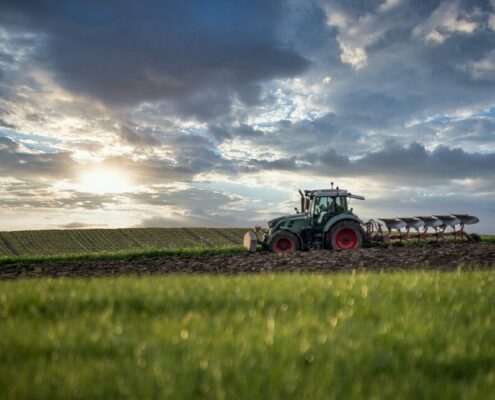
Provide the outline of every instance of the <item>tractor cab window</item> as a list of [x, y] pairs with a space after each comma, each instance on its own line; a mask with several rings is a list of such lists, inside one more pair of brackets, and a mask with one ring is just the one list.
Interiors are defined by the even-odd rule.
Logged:
[[334, 201], [335, 199], [331, 197], [316, 197], [314, 203], [314, 215], [316, 215], [329, 212], [333, 210], [334, 206]]
[[317, 225], [323, 225], [331, 216], [342, 213], [347, 211], [347, 199], [344, 197], [338, 196], [340, 197], [316, 197], [314, 200], [313, 213], [314, 223]]
[[347, 198], [345, 197], [337, 197], [336, 200], [336, 213], [339, 214], [347, 211]]
[[328, 220], [331, 215], [335, 214], [335, 209], [336, 205], [334, 197], [316, 197], [314, 201], [313, 217], [315, 225], [319, 226], [324, 224]]

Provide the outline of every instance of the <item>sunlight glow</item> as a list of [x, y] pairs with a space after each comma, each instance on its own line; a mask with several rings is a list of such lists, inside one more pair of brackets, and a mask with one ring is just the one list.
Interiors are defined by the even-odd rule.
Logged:
[[98, 194], [113, 193], [122, 193], [131, 191], [131, 186], [125, 176], [123, 176], [122, 172], [113, 170], [93, 170], [82, 175], [82, 176], [78, 190], [82, 192]]

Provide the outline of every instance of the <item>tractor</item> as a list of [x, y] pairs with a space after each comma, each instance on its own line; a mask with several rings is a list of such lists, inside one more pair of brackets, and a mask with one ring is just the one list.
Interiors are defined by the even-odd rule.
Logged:
[[[366, 235], [363, 228], [363, 222], [353, 213], [353, 209], [348, 207], [350, 199], [364, 200], [364, 197], [352, 194], [338, 187], [334, 189], [332, 184], [332, 189], [311, 190], [299, 191], [301, 197], [300, 210], [296, 210], [296, 214], [276, 218], [268, 221], [268, 230], [263, 230], [259, 227], [255, 227], [252, 231], [245, 233], [244, 244], [249, 251], [253, 252], [258, 244], [275, 253], [288, 253], [300, 250], [336, 249], [343, 250], [360, 248], [366, 239]], [[258, 241], [258, 234], [261, 230], [265, 232], [262, 240]]]
[[[374, 242], [388, 242], [414, 239], [427, 241], [431, 236], [438, 240], [449, 236], [474, 242], [481, 240], [478, 234], [469, 234], [464, 231], [464, 225], [479, 223], [479, 218], [466, 214], [456, 214], [410, 217], [396, 218], [380, 218], [381, 223], [371, 219], [365, 223], [353, 212], [353, 208], [349, 208], [351, 199], [366, 200], [363, 196], [355, 195], [338, 187], [334, 188], [332, 183], [330, 189], [309, 190], [299, 191], [300, 197], [300, 210], [295, 209], [295, 214], [282, 216], [268, 221], [268, 229], [263, 229], [258, 226], [244, 234], [244, 246], [250, 252], [255, 252], [259, 244], [265, 249], [277, 253], [291, 253], [297, 251], [328, 249], [333, 250], [349, 250], [362, 248], [363, 244]], [[260, 233], [264, 233], [261, 241], [259, 237]], [[382, 222], [387, 230], [382, 229]], [[448, 233], [446, 228], [452, 228]]]

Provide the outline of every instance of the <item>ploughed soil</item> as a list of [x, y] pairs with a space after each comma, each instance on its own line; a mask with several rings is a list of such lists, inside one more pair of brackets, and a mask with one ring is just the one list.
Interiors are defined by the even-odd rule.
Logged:
[[465, 242], [451, 243], [444, 243], [417, 245], [407, 245], [400, 247], [370, 248], [348, 251], [334, 251], [324, 250], [280, 255], [264, 252], [254, 253], [183, 257], [144, 258], [135, 260], [51, 262], [36, 264], [17, 264], [0, 266], [0, 279], [10, 279], [47, 276], [56, 277], [106, 276], [120, 274], [135, 274], [140, 275], [178, 273], [196, 273], [229, 274], [271, 272], [308, 272], [327, 273], [348, 271], [388, 271], [422, 269], [453, 270], [460, 268], [472, 268], [495, 269], [495, 245], [490, 243], [469, 243]]

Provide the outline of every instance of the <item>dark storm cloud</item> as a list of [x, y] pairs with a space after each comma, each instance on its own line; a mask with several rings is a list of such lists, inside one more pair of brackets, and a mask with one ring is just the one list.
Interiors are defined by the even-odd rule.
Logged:
[[237, 210], [230, 210], [225, 207], [234, 204], [242, 198], [235, 196], [198, 188], [189, 188], [182, 190], [175, 190], [171, 188], [159, 188], [156, 192], [150, 193], [141, 193], [129, 196], [131, 199], [139, 203], [158, 206], [170, 206], [177, 210], [187, 210], [184, 212], [172, 212], [168, 217], [160, 216], [154, 216], [143, 220], [139, 226], [150, 227], [236, 227], [249, 226], [246, 222], [247, 217], [251, 216], [249, 212]]
[[237, 173], [239, 167], [236, 163], [221, 156], [214, 148], [207, 146], [203, 146], [204, 138], [192, 135], [171, 139], [168, 143], [174, 150], [174, 159], [170, 159], [150, 155], [144, 159], [136, 161], [128, 157], [120, 156], [110, 157], [99, 163], [95, 163], [90, 166], [93, 168], [108, 168], [120, 170], [135, 183], [144, 184], [152, 184], [167, 183], [181, 181], [188, 181], [198, 174], [205, 172], [216, 172], [233, 174]]
[[428, 151], [422, 144], [414, 143], [404, 147], [390, 142], [386, 147], [378, 151], [368, 153], [360, 158], [353, 160], [332, 148], [320, 153], [306, 153], [298, 157], [282, 158], [271, 161], [265, 161], [251, 160], [250, 164], [254, 169], [295, 171], [304, 172], [316, 172], [324, 175], [353, 177], [376, 176], [386, 177], [391, 180], [399, 179], [405, 184], [421, 179], [425, 181], [443, 179], [484, 178], [493, 179], [493, 171], [495, 171], [495, 153], [482, 154], [478, 153], [468, 153], [458, 148], [450, 148], [443, 146], [438, 146], [432, 151]]
[[265, 135], [264, 132], [249, 125], [245, 124], [241, 124], [240, 126], [232, 127], [217, 125], [209, 126], [208, 131], [209, 135], [213, 137], [217, 142], [222, 142], [231, 139], [235, 137], [243, 139], [265, 139]]
[[160, 140], [156, 138], [154, 133], [147, 130], [141, 128], [135, 124], [131, 123], [127, 123], [119, 125], [119, 135], [124, 142], [138, 147], [145, 146], [143, 147], [155, 146], [159, 144]]
[[482, 154], [478, 153], [468, 153], [458, 148], [450, 148], [443, 146], [438, 146], [432, 151], [428, 151], [420, 144], [414, 143], [406, 147], [391, 144], [379, 152], [371, 153], [355, 162], [356, 167], [360, 174], [391, 176], [395, 175], [405, 180], [412, 178], [426, 179], [435, 178], [455, 179], [483, 177], [493, 179], [493, 171], [495, 171], [495, 153]]
[[69, 191], [63, 193], [65, 197], [56, 197], [53, 192], [49, 192], [45, 190], [37, 190], [29, 188], [29, 195], [24, 195], [19, 192], [13, 192], [11, 197], [6, 198], [4, 197], [0, 199], [0, 207], [24, 208], [41, 209], [73, 210], [77, 209], [82, 210], [98, 210], [109, 204], [119, 204], [119, 198], [112, 195], [103, 195], [84, 193]]
[[33, 177], [19, 176], [13, 180], [9, 180], [2, 182], [0, 189], [2, 196], [0, 196], [0, 207], [24, 208], [69, 209], [74, 209], [95, 210], [103, 207], [107, 204], [114, 204], [118, 202], [118, 197], [111, 194], [103, 194], [83, 193], [72, 190], [60, 190], [55, 192], [49, 183], [40, 181], [37, 176]]
[[21, 29], [46, 34], [47, 42], [43, 50], [39, 49], [39, 59], [48, 60], [61, 83], [72, 91], [89, 95], [111, 104], [135, 104], [145, 100], [168, 99], [175, 111], [185, 115], [207, 118], [228, 111], [233, 96], [248, 104], [256, 103], [259, 92], [258, 82], [280, 77], [286, 77], [301, 73], [309, 63], [277, 35], [277, 28], [284, 14], [284, 1], [241, 0], [225, 2], [220, 0], [163, 2], [158, 0], [121, 2], [117, 1], [60, 1], [6, 1], [0, 7], [0, 21], [17, 31]]
[[0, 127], [2, 127], [10, 129], [16, 129], [16, 126], [7, 122], [3, 119], [0, 118]]
[[478, 146], [488, 146], [495, 149], [495, 118], [467, 118], [460, 121], [455, 121], [448, 124], [444, 124], [443, 129], [441, 129], [444, 140], [449, 140], [453, 143], [466, 144], [475, 144]]
[[236, 202], [240, 199], [238, 196], [230, 196], [222, 193], [196, 188], [189, 188], [181, 190], [176, 190], [172, 188], [159, 188], [153, 192], [139, 193], [127, 195], [131, 200], [144, 204], [162, 206], [174, 206], [180, 209], [197, 210], [202, 210], [202, 212], [212, 212], [223, 206]]
[[180, 227], [227, 227], [238, 228], [251, 226], [251, 224], [244, 219], [240, 219], [233, 214], [228, 214], [224, 213], [220, 214], [202, 215], [197, 215], [193, 213], [184, 214], [176, 213], [172, 213], [169, 217], [155, 216], [145, 219], [136, 227], [146, 227], [144, 228], [159, 227], [171, 228]]
[[6, 137], [0, 137], [0, 176], [27, 177], [42, 177], [57, 178], [70, 176], [74, 169], [76, 164], [68, 152], [50, 153], [29, 153], [22, 149], [20, 145]]

